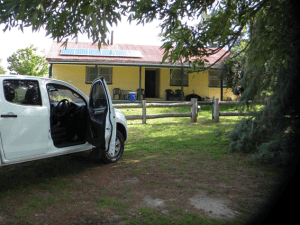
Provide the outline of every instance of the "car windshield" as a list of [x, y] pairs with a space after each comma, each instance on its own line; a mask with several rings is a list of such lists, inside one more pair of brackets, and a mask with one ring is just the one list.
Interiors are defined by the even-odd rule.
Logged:
[[62, 100], [62, 99], [66, 99], [70, 101], [70, 102], [79, 103], [85, 103], [84, 99], [79, 94], [68, 88], [62, 85], [54, 84], [48, 84], [47, 86], [47, 90], [49, 95], [50, 101], [54, 101], [58, 102]]

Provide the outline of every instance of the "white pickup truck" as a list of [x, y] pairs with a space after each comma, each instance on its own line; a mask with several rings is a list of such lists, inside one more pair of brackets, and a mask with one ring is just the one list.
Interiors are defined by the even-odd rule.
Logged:
[[13, 164], [35, 160], [93, 149], [93, 154], [97, 159], [101, 159], [107, 163], [116, 162], [122, 156], [124, 149], [124, 142], [127, 138], [128, 134], [126, 118], [120, 110], [113, 108], [111, 97], [104, 78], [100, 77], [93, 82], [89, 97], [69, 83], [53, 79], [29, 76], [19, 76], [0, 75], [0, 167]]

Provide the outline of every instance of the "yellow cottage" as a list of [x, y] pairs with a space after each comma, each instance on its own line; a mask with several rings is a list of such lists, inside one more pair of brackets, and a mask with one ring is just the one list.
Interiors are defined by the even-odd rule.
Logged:
[[[158, 46], [137, 45], [125, 44], [118, 44], [103, 46], [99, 52], [97, 44], [68, 42], [67, 48], [63, 47], [61, 43], [54, 42], [46, 58], [50, 65], [49, 77], [56, 79], [65, 81], [73, 85], [88, 95], [92, 81], [99, 76], [104, 76], [109, 88], [113, 100], [128, 100], [128, 92], [136, 92], [139, 98], [139, 88], [142, 92], [140, 98], [153, 101], [180, 100], [182, 96], [180, 90], [183, 89], [184, 100], [189, 100], [192, 94], [200, 96], [202, 100], [208, 98], [216, 97], [225, 100], [235, 97], [230, 89], [220, 87], [220, 80], [218, 77], [218, 64], [208, 71], [196, 73], [181, 74], [181, 65], [173, 65], [167, 62], [161, 63], [163, 55], [163, 50]], [[212, 63], [226, 52], [225, 50], [207, 59]]]

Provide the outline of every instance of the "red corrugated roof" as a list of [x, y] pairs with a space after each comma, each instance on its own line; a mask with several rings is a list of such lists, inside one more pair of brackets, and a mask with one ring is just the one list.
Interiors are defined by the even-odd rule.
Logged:
[[[157, 46], [139, 45], [125, 44], [103, 45], [100, 49], [119, 50], [135, 50], [140, 51], [143, 57], [139, 58], [127, 57], [115, 57], [93, 56], [89, 56], [67, 55], [60, 55], [61, 50], [64, 48], [61, 43], [53, 42], [51, 49], [47, 55], [46, 60], [50, 63], [68, 63], [72, 62], [77, 63], [89, 63], [110, 64], [114, 63], [119, 64], [132, 64], [136, 65], [155, 64], [160, 64], [162, 60], [164, 50]], [[77, 42], [79, 43], [72, 42], [68, 42], [67, 48], [86, 49], [98, 49], [98, 44], [93, 44], [85, 42]], [[213, 63], [227, 51], [222, 49], [217, 53], [209, 57], [210, 58], [204, 57], [209, 60], [209, 64]], [[166, 62], [161, 65], [171, 65]]]

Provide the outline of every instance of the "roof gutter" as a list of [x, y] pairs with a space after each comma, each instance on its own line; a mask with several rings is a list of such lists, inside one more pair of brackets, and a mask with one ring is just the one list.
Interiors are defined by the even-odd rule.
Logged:
[[[82, 65], [101, 65], [118, 66], [122, 66], [145, 67], [152, 67], [175, 68], [182, 68], [182, 65], [180, 64], [167, 64], [149, 63], [138, 63], [140, 64], [134, 63], [129, 63], [111, 62], [107, 62], [91, 61], [87, 62], [69, 61], [51, 60], [49, 60], [47, 61], [51, 64], [70, 64], [75, 65], [73, 64]], [[189, 68], [191, 67], [187, 64], [184, 64], [183, 67], [185, 68]], [[211, 64], [205, 64], [205, 66], [209, 66]], [[212, 68], [216, 68], [218, 66], [216, 66]]]

